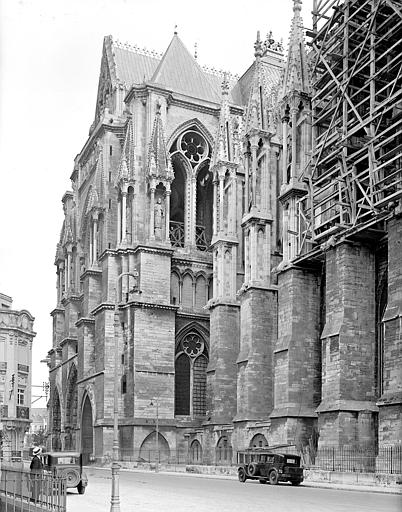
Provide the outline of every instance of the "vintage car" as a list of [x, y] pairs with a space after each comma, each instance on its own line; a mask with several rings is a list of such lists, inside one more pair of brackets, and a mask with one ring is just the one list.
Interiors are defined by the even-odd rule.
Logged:
[[79, 494], [84, 494], [86, 486], [88, 485], [88, 480], [82, 466], [82, 454], [75, 452], [47, 452], [42, 455], [44, 470], [48, 471], [57, 476], [65, 476], [66, 480], [66, 488], [72, 488], [76, 487]]
[[300, 463], [300, 456], [286, 453], [274, 453], [268, 449], [259, 449], [255, 448], [242, 452], [238, 452], [238, 478], [241, 483], [246, 482], [247, 479], [256, 480], [263, 484], [268, 483], [275, 485], [281, 482], [291, 482], [292, 485], [299, 485], [303, 480], [303, 469]]

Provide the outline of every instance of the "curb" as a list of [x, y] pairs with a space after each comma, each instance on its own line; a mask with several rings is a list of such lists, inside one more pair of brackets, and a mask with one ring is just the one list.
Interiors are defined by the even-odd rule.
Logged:
[[[361, 485], [354, 485], [337, 483], [319, 482], [308, 480], [304, 480], [302, 484], [298, 487], [306, 487], [336, 490], [342, 490], [360, 492], [368, 492], [384, 494], [389, 494], [402, 495], [402, 489], [391, 487], [384, 487]], [[182, 471], [171, 471], [159, 470], [158, 473], [153, 470], [142, 469], [138, 468], [120, 468], [120, 471], [124, 472], [143, 473], [148, 473], [155, 474], [162, 473], [166, 475], [189, 477], [194, 477], [216, 479], [222, 479], [237, 480], [237, 476], [231, 475], [214, 474], [208, 473], [207, 474]], [[110, 467], [94, 466], [86, 466], [87, 470], [93, 469], [96, 470], [110, 471]]]

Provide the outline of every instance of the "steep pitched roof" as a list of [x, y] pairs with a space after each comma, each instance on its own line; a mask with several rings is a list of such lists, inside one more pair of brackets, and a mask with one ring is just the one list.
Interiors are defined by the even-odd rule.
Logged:
[[218, 103], [220, 102], [220, 96], [215, 89], [213, 85], [196, 61], [184, 45], [175, 32], [170, 44], [152, 77], [151, 82], [162, 85], [166, 87], [190, 96]]
[[310, 85], [309, 72], [307, 62], [307, 57], [303, 32], [303, 21], [301, 15], [301, 10], [302, 0], [293, 0], [294, 4], [293, 8], [294, 14], [292, 21], [289, 44], [288, 56], [285, 71], [282, 92], [283, 97], [294, 91], [310, 93]]
[[[111, 35], [105, 37], [101, 69], [102, 71], [100, 81], [105, 80], [105, 76], [109, 75], [112, 85], [122, 84], [128, 90], [131, 86], [149, 82], [164, 86], [175, 91], [197, 98], [220, 104], [221, 98], [221, 84], [224, 73], [213, 69], [201, 68], [196, 59], [192, 56], [178, 36], [175, 33], [166, 51], [162, 54], [115, 40]], [[246, 104], [246, 100], [239, 89], [237, 77], [228, 74], [230, 87], [229, 100], [232, 104], [241, 106]]]

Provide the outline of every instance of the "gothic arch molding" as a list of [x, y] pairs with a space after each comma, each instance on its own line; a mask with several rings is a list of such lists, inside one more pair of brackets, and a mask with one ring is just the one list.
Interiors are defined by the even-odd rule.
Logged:
[[175, 350], [177, 350], [180, 344], [188, 334], [195, 331], [202, 336], [204, 342], [207, 349], [207, 353], [209, 353], [209, 331], [202, 325], [195, 321], [193, 321], [188, 324], [179, 330], [176, 335]]
[[179, 125], [172, 133], [169, 138], [167, 142], [167, 147], [170, 149], [172, 145], [179, 135], [185, 131], [194, 127], [196, 127], [199, 131], [205, 138], [211, 147], [213, 147], [214, 138], [209, 131], [197, 118], [193, 118]]

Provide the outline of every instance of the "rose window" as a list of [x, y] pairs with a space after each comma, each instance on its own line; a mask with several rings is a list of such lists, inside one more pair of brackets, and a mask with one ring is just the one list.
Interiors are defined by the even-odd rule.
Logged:
[[184, 352], [191, 357], [195, 357], [202, 353], [204, 348], [204, 344], [202, 340], [199, 335], [193, 333], [186, 336], [186, 337], [182, 343]]
[[207, 146], [206, 142], [200, 134], [196, 132], [186, 132], [181, 138], [179, 146], [182, 152], [193, 165], [195, 165], [202, 161], [206, 155], [207, 151]]

